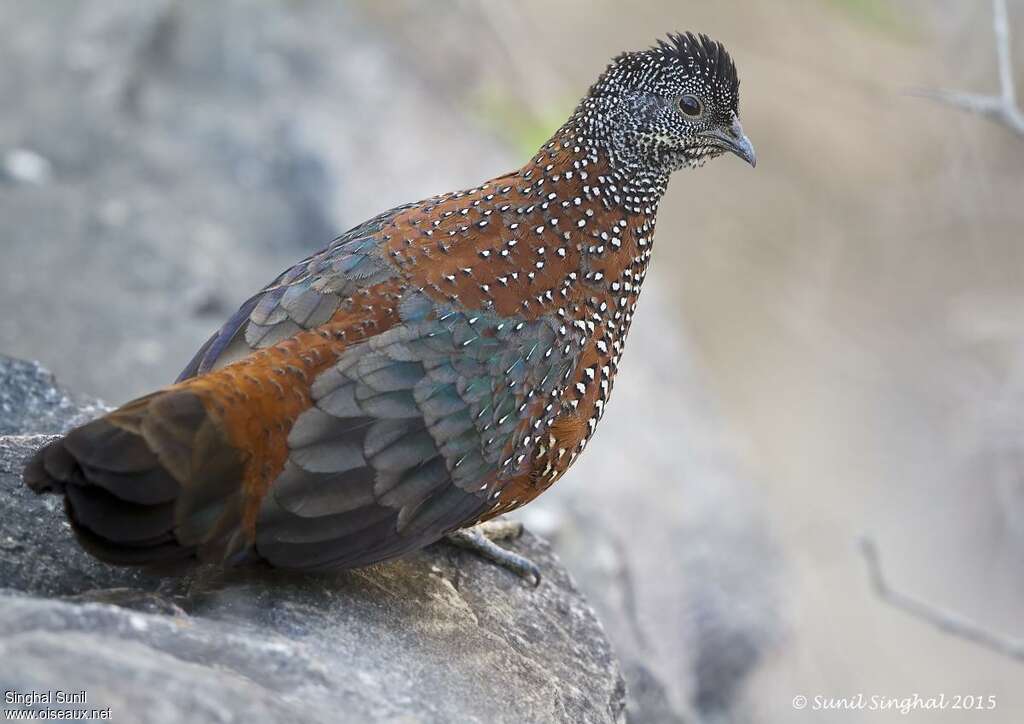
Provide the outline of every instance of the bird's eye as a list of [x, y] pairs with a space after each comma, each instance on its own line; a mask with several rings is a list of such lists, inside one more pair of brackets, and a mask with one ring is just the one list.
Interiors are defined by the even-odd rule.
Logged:
[[703, 106], [701, 102], [696, 96], [688, 94], [681, 97], [679, 101], [679, 107], [683, 114], [690, 117], [697, 117], [703, 112]]

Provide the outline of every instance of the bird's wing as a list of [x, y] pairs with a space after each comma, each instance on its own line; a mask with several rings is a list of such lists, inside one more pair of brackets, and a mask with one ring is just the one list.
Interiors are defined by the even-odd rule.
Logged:
[[364, 289], [395, 275], [395, 269], [377, 254], [379, 247], [378, 234], [388, 221], [413, 205], [403, 205], [385, 212], [350, 230], [336, 239], [325, 249], [308, 257], [286, 271], [265, 288], [245, 302], [233, 316], [202, 346], [179, 376], [177, 382], [217, 369], [246, 356], [256, 349], [272, 346], [304, 329], [311, 329], [326, 323], [342, 303], [360, 289]]
[[553, 404], [550, 393], [569, 375], [574, 361], [554, 319], [510, 320], [492, 314], [445, 309], [415, 291], [402, 302], [403, 323], [347, 350], [336, 363], [312, 383], [313, 406], [299, 416], [288, 437], [289, 455], [283, 471], [266, 494], [256, 524], [256, 551], [273, 565], [294, 568], [354, 567], [397, 556], [435, 541], [449, 531], [471, 524], [497, 506], [500, 492], [507, 479], [522, 470], [534, 425], [544, 407]]
[[[258, 504], [254, 533], [247, 546], [228, 545], [224, 552], [232, 560], [244, 560], [252, 551], [275, 566], [308, 569], [358, 566], [397, 556], [421, 547], [495, 510], [506, 482], [530, 466], [524, 459], [538, 433], [532, 426], [554, 402], [550, 393], [571, 374], [576, 350], [565, 343], [562, 323], [553, 316], [529, 320], [447, 306], [409, 285], [398, 305], [399, 323], [346, 348], [336, 362], [312, 380], [311, 404], [287, 431], [287, 459]], [[230, 372], [225, 366], [298, 333], [325, 325], [356, 292], [379, 289], [400, 272], [381, 255], [381, 232], [407, 205], [382, 214], [343, 235], [326, 249], [296, 265], [247, 302], [196, 355], [179, 379]]]

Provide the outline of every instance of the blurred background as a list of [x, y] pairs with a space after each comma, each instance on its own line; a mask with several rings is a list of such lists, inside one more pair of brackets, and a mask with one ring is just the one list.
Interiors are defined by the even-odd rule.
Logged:
[[[1024, 139], [996, 124], [909, 93], [924, 87], [998, 93], [991, 6], [982, 2], [850, 0], [516, 2], [320, 0], [200, 2], [7, 0], [0, 13], [0, 353], [42, 361], [70, 388], [117, 404], [173, 380], [193, 352], [238, 304], [284, 268], [358, 222], [398, 203], [473, 184], [518, 166], [558, 127], [614, 53], [648, 46], [667, 31], [699, 29], [726, 43], [740, 69], [743, 122], [759, 153], [756, 171], [730, 157], [675, 177], [659, 217], [657, 249], [609, 413], [579, 466], [524, 514], [529, 525], [551, 539], [601, 615], [627, 670], [632, 722], [866, 722], [899, 718], [894, 712], [793, 712], [792, 697], [996, 695], [994, 712], [911, 712], [906, 721], [1024, 721], [1023, 664], [951, 635], [888, 604], [874, 592], [856, 541], [866, 535], [876, 542], [890, 586], [1014, 640], [1024, 635]], [[1019, 74], [1024, 78], [1024, 2], [1010, 0]]]

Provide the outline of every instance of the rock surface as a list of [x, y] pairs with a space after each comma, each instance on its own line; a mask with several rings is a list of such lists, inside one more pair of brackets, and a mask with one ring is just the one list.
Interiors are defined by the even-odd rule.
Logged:
[[53, 386], [50, 374], [38, 367], [0, 358], [0, 400], [29, 400], [14, 419], [23, 434], [0, 436], [0, 687], [5, 691], [87, 691], [86, 707], [110, 708], [112, 721], [153, 722], [309, 721], [468, 722], [623, 722], [626, 695], [620, 669], [598, 620], [543, 541], [528, 534], [513, 545], [540, 565], [545, 578], [535, 591], [502, 571], [454, 547], [439, 545], [404, 560], [357, 571], [318, 576], [298, 576], [269, 571], [197, 570], [169, 580], [97, 563], [75, 545], [57, 499], [33, 496], [20, 483], [20, 467], [32, 451], [73, 420], [100, 408], [96, 403], [71, 403], [72, 397]]
[[37, 362], [30, 362], [0, 356], [0, 379], [3, 383], [0, 387], [0, 435], [26, 434], [44, 432], [56, 433], [63, 432], [100, 414], [108, 408], [101, 403], [84, 398], [71, 396], [57, 386], [53, 375]]

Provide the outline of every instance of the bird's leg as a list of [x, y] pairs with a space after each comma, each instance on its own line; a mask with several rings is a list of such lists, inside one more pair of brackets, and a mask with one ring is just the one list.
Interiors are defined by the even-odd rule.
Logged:
[[515, 574], [533, 586], [538, 586], [541, 578], [539, 567], [525, 557], [499, 546], [495, 541], [513, 539], [521, 535], [523, 528], [521, 522], [504, 520], [493, 520], [450, 533], [445, 538], [450, 543], [470, 551], [495, 564]]

